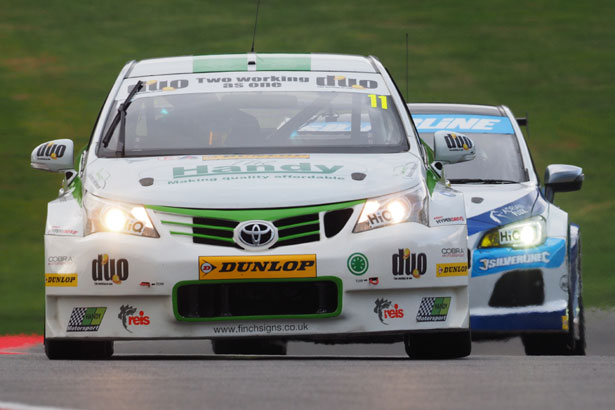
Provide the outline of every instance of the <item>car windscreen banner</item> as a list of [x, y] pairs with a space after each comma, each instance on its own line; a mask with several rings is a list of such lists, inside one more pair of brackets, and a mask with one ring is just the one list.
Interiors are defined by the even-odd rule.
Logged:
[[353, 92], [374, 95], [373, 102], [374, 106], [379, 106], [386, 103], [379, 97], [391, 95], [380, 74], [364, 73], [305, 72], [226, 72], [222, 73], [207, 73], [155, 76], [129, 79], [125, 81], [116, 97], [117, 100], [123, 101], [139, 79], [144, 82], [144, 86], [135, 99], [143, 95], [169, 93], [175, 94], [198, 93], [262, 91], [308, 91]]
[[514, 134], [514, 129], [508, 117], [479, 115], [440, 114], [413, 114], [412, 117], [419, 132], [434, 132], [443, 130], [472, 133], [509, 134]]

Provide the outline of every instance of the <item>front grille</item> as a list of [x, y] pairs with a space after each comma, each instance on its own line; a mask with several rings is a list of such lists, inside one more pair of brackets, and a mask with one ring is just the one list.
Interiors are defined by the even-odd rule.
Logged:
[[544, 283], [541, 270], [537, 269], [529, 270], [517, 270], [505, 273], [497, 280], [492, 294], [488, 303], [490, 307], [516, 307], [542, 305], [545, 299], [544, 288]]
[[314, 213], [293, 217], [285, 218], [275, 221], [274, 224], [278, 229], [278, 241], [271, 247], [285, 246], [318, 241], [320, 240], [320, 222], [318, 213]]
[[194, 217], [192, 229], [193, 233], [193, 243], [220, 246], [240, 247], [234, 243], [233, 238], [234, 229], [238, 224], [238, 222], [227, 220], [210, 218]]
[[338, 278], [317, 278], [277, 281], [266, 280], [254, 281], [232, 281], [190, 282], [178, 284], [174, 293], [176, 316], [178, 320], [216, 320], [287, 317], [329, 317], [338, 315], [341, 310], [341, 284]]
[[[364, 201], [350, 202], [308, 207], [254, 210], [208, 210], [149, 206], [159, 213], [160, 221], [169, 227], [169, 231], [172, 235], [192, 237], [192, 243], [226, 247], [233, 247], [242, 249], [233, 239], [234, 229], [242, 222], [248, 220], [269, 220], [278, 228], [278, 240], [271, 248], [301, 244], [320, 241], [323, 237], [321, 233], [321, 214], [324, 228], [324, 237], [329, 238], [335, 236], [343, 229], [353, 213], [352, 207]], [[246, 213], [251, 214], [247, 218]]]

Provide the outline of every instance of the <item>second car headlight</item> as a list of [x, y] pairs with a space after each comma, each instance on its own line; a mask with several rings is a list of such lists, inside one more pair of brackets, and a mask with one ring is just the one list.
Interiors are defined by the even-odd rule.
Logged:
[[536, 246], [542, 244], [546, 238], [546, 223], [544, 218], [540, 216], [536, 216], [528, 219], [499, 227], [486, 233], [481, 240], [479, 244], [479, 248], [499, 247], [505, 247], [524, 248]]
[[87, 215], [86, 235], [97, 232], [115, 232], [140, 236], [158, 238], [159, 236], [143, 206], [117, 202], [104, 199], [95, 196], [87, 192], [83, 202]]
[[406, 191], [367, 200], [364, 205], [360, 216], [353, 230], [356, 233], [404, 222], [417, 222], [427, 225], [425, 205], [427, 196], [425, 187], [421, 184], [415, 187]]

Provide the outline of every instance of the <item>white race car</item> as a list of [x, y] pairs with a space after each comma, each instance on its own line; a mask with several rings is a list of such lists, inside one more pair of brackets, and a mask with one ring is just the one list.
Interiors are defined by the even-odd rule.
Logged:
[[469, 244], [472, 251], [470, 290], [471, 327], [473, 338], [494, 338], [521, 335], [527, 355], [584, 355], [585, 343], [581, 272], [580, 231], [578, 226], [569, 222], [568, 214], [553, 204], [554, 193], [580, 190], [584, 177], [581, 167], [557, 164], [547, 166], [542, 189], [520, 126], [527, 124], [527, 118], [516, 120], [508, 107], [456, 104], [409, 104], [414, 121], [422, 139], [430, 146], [433, 142], [434, 135], [445, 134], [457, 139], [469, 136], [477, 143], [476, 159], [470, 163], [444, 165], [445, 177], [456, 190], [464, 192], [468, 217]]
[[[109, 358], [116, 340], [211, 338], [215, 353], [285, 353], [287, 340], [334, 342], [391, 342], [404, 340], [408, 354], [415, 358], [448, 358], [468, 356], [471, 346], [469, 330], [467, 229], [463, 194], [447, 187], [430, 166], [400, 94], [381, 63], [374, 58], [320, 54], [248, 54], [154, 59], [128, 63], [121, 71], [102, 109], [87, 147], [77, 155], [77, 170], [73, 168], [73, 142], [65, 139], [46, 142], [33, 150], [30, 164], [36, 168], [66, 174], [59, 197], [49, 203], [45, 236], [46, 286], [45, 352], [49, 358]], [[474, 147], [448, 148], [443, 137], [435, 159], [447, 163], [467, 161], [474, 157]]]

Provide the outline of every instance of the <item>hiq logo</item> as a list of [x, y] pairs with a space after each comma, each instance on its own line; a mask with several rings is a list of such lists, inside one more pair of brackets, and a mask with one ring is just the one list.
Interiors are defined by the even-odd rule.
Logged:
[[37, 154], [38, 159], [57, 159], [63, 157], [66, 150], [66, 146], [62, 144], [57, 144], [50, 142], [51, 143], [43, 144], [37, 148]]
[[129, 274], [129, 265], [127, 259], [109, 259], [108, 254], [99, 254], [97, 259], [92, 260], [92, 278], [96, 285], [105, 285], [120, 284], [128, 278]]
[[462, 149], [468, 151], [473, 145], [470, 139], [466, 136], [459, 134], [451, 133], [445, 136], [445, 141], [449, 150], [454, 151], [458, 151]]

